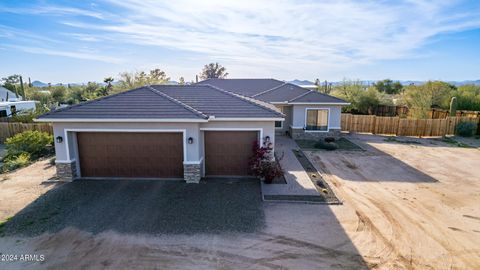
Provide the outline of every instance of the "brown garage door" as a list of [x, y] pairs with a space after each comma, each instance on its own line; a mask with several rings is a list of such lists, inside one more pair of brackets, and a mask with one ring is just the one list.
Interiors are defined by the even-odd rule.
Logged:
[[132, 133], [104, 132], [98, 133], [82, 132], [77, 134], [77, 136], [81, 173], [82, 177], [103, 177], [156, 178], [183, 178], [183, 133]]
[[244, 176], [249, 174], [249, 167], [248, 165], [249, 159], [252, 155], [252, 146], [254, 142], [258, 140], [258, 132], [254, 131], [205, 131], [205, 172], [207, 176]]

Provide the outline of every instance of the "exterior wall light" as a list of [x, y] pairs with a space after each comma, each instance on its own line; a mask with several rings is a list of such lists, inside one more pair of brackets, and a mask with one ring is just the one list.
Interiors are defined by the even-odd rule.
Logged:
[[270, 143], [270, 136], [266, 136], [265, 138], [265, 142], [266, 144]]
[[56, 137], [56, 142], [58, 143], [62, 143], [63, 141], [63, 137], [59, 136]]
[[191, 137], [189, 137], [187, 141], [188, 141], [188, 144], [193, 144], [193, 138]]

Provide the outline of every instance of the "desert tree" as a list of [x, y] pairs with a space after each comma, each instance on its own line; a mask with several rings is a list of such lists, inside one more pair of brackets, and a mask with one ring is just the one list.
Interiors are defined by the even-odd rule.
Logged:
[[227, 77], [228, 73], [226, 72], [226, 68], [221, 65], [218, 63], [210, 63], [206, 65], [205, 65], [200, 75], [200, 78], [205, 80], [206, 79], [218, 78], [222, 79]]

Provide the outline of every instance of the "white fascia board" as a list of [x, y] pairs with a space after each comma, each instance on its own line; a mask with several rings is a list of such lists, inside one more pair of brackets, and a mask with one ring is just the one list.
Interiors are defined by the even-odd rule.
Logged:
[[298, 105], [327, 105], [325, 106], [332, 105], [336, 105], [347, 106], [351, 104], [352, 103], [343, 103], [339, 102], [335, 103], [321, 102], [291, 102], [287, 104]]
[[284, 118], [279, 117], [277, 118], [218, 118], [210, 119], [210, 121], [283, 121], [286, 119]]
[[277, 104], [289, 104], [288, 101], [283, 101], [285, 102], [267, 102], [274, 105]]
[[208, 119], [149, 119], [123, 118], [113, 119], [115, 118], [97, 119], [75, 118], [65, 119], [61, 119], [57, 118], [55, 119], [52, 118], [48, 119], [34, 119], [34, 122], [87, 122], [85, 123], [98, 122], [104, 123], [107, 122], [119, 122], [123, 123], [136, 122], [150, 122], [169, 123], [180, 122], [187, 123], [196, 122], [194, 123], [201, 122], [208, 122]]

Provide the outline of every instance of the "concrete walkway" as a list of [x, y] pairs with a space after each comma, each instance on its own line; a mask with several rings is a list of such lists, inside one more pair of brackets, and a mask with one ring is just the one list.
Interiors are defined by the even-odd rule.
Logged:
[[275, 151], [277, 158], [284, 157], [280, 160], [280, 164], [284, 171], [284, 174], [287, 184], [262, 184], [262, 191], [263, 195], [297, 195], [320, 196], [317, 190], [302, 166], [297, 159], [292, 149], [300, 149], [293, 139], [285, 136], [277, 136], [275, 139]]

